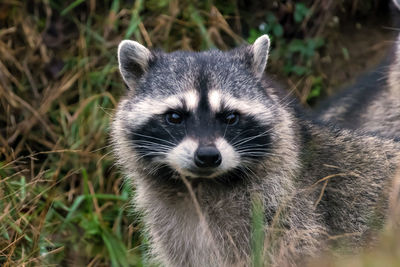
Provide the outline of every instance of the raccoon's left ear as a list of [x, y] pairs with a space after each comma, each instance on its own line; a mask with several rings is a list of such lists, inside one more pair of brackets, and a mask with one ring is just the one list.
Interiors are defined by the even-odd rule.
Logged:
[[118, 54], [119, 68], [122, 76], [125, 82], [132, 91], [134, 89], [138, 81], [147, 70], [152, 55], [151, 51], [142, 45], [135, 41], [127, 40], [123, 40], [119, 45], [118, 50]]
[[263, 35], [256, 39], [256, 40], [253, 45], [250, 46], [252, 56], [253, 56], [252, 64], [253, 70], [255, 74], [258, 78], [262, 77], [263, 74], [266, 66], [269, 53], [270, 43], [270, 39], [268, 35]]

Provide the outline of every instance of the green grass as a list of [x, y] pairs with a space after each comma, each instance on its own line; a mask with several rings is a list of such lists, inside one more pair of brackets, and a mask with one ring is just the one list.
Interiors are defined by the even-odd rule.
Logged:
[[265, 225], [264, 212], [264, 207], [262, 202], [261, 197], [256, 195], [253, 199], [252, 204], [252, 221], [251, 228], [252, 226], [251, 239], [251, 245], [252, 253], [251, 257], [252, 263], [252, 267], [262, 267], [264, 262], [264, 256], [263, 258], [264, 250], [264, 241], [265, 237], [264, 230]]
[[[243, 10], [244, 17], [238, 24], [239, 1], [232, 1], [227, 4], [221, 1], [135, 1], [130, 5], [120, 0], [96, 1], [83, 1], [40, 0], [36, 1], [3, 1], [0, 5], [0, 211], [0, 266], [148, 266], [146, 237], [142, 234], [140, 216], [134, 213], [129, 201], [134, 193], [124, 186], [123, 179], [114, 162], [109, 141], [109, 124], [118, 99], [126, 91], [117, 69], [116, 51], [118, 43], [125, 38], [135, 39], [150, 47], [158, 47], [170, 51], [178, 49], [200, 50], [215, 47], [225, 49], [241, 44], [250, 36], [255, 37], [263, 33], [257, 28], [261, 21], [256, 21]], [[280, 55], [287, 54], [288, 72], [277, 57], [272, 57], [269, 68], [283, 73], [300, 86], [311, 79], [313, 89], [300, 92], [305, 102], [310, 97], [318, 97], [326, 80], [312, 67], [325, 43], [318, 43], [320, 36], [304, 34], [309, 30], [315, 29], [315, 25], [309, 24], [300, 32], [293, 34], [285, 32], [280, 20], [275, 16], [272, 32], [276, 39], [275, 47]], [[322, 14], [310, 12], [305, 5], [296, 6], [292, 27], [297, 27], [311, 16]], [[260, 266], [262, 261], [259, 235], [254, 234], [255, 266]], [[262, 218], [254, 216], [254, 233], [260, 232]], [[250, 28], [249, 36], [242, 36], [239, 28]], [[288, 41], [295, 36], [299, 41]], [[255, 205], [255, 215], [259, 214]]]

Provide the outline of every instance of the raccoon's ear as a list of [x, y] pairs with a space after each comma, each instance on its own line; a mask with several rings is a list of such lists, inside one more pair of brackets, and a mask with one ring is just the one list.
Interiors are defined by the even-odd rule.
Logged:
[[148, 67], [152, 54], [147, 48], [135, 41], [127, 40], [123, 40], [119, 45], [118, 50], [118, 54], [119, 68], [122, 76], [125, 82], [130, 89], [134, 89], [138, 81], [143, 74], [147, 71]]
[[253, 58], [252, 64], [253, 70], [255, 74], [258, 78], [262, 77], [263, 74], [266, 66], [269, 53], [270, 43], [270, 39], [268, 35], [263, 35], [256, 39], [256, 40], [253, 45], [250, 46]]

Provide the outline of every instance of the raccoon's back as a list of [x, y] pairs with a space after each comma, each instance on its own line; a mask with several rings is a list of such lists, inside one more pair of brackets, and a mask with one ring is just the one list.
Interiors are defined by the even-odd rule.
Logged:
[[354, 85], [343, 92], [322, 104], [315, 114], [318, 119], [331, 122], [347, 129], [357, 129], [366, 132], [376, 134], [383, 137], [396, 138], [400, 138], [400, 36], [396, 44], [396, 48], [389, 54], [391, 54], [382, 64], [372, 71], [362, 76]]

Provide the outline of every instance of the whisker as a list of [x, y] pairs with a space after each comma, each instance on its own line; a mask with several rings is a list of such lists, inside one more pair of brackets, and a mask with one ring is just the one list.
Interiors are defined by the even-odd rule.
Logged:
[[136, 151], [141, 152], [158, 152], [168, 154], [169, 152], [169, 151], [164, 149], [160, 149], [144, 146], [140, 147], [139, 146], [136, 150]]
[[141, 134], [137, 133], [132, 133], [135, 135], [143, 137], [152, 139], [167, 143], [171, 145], [175, 146], [178, 145], [174, 143], [166, 140], [151, 136]]
[[158, 155], [160, 156], [167, 155], [167, 153], [160, 152], [156, 151], [158, 152], [149, 152], [141, 156], [136, 159], [136, 162], [140, 160], [145, 157], [152, 155]]
[[224, 132], [223, 137], [224, 139], [229, 125], [227, 124], [225, 129]]
[[235, 137], [228, 141], [231, 143], [233, 143], [234, 139], [235, 140], [243, 134], [244, 134], [250, 131], [253, 131], [253, 129], [249, 129], [238, 133]]
[[253, 145], [244, 146], [240, 146], [236, 147], [239, 149], [246, 148], [258, 148], [262, 147], [260, 148], [265, 148], [266, 144], [255, 144]]
[[263, 149], [260, 148], [256, 149], [240, 149], [235, 151], [239, 153], [244, 152], [270, 152], [270, 150], [268, 149]]
[[174, 147], [172, 146], [170, 146], [157, 143], [149, 142], [138, 142], [134, 145], [136, 146], [134, 147], [139, 146], [143, 145], [141, 146], [157, 147], [171, 149]]
[[161, 123], [161, 127], [176, 141], [176, 143], [179, 143], [177, 139], [169, 132], [171, 131], [168, 131]]
[[259, 137], [265, 136], [270, 132], [271, 132], [272, 129], [268, 129], [268, 130], [264, 132], [254, 136], [249, 137], [239, 141], [232, 144], [232, 146], [236, 146], [236, 147], [248, 142], [249, 142]]

